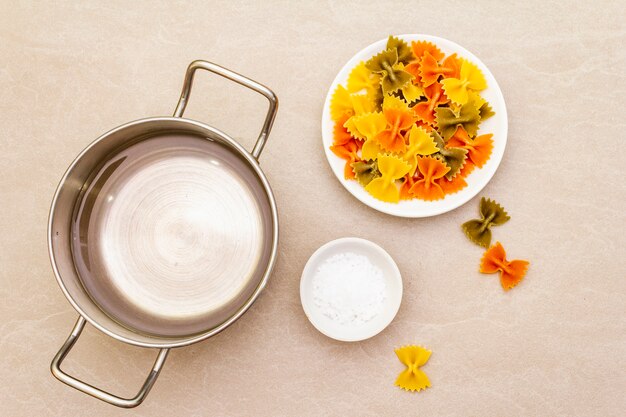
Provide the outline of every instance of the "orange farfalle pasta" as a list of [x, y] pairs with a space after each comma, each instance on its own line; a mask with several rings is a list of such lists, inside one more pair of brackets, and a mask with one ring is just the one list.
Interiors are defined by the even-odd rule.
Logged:
[[436, 120], [435, 115], [435, 110], [438, 106], [446, 103], [449, 101], [445, 95], [440, 83], [437, 82], [425, 88], [424, 91], [427, 101], [420, 102], [412, 107], [413, 112], [419, 120], [430, 125], [434, 125]]
[[449, 56], [442, 64], [439, 64], [438, 60], [426, 51], [420, 62], [419, 71], [419, 76], [422, 83], [423, 87], [427, 87], [438, 81], [439, 77], [442, 76], [445, 78], [455, 78], [459, 77], [460, 71], [460, 64], [454, 55]]
[[415, 41], [411, 43], [411, 48], [414, 55], [417, 59], [419, 61], [424, 55], [427, 52], [438, 61], [443, 59], [445, 55], [436, 45], [430, 42], [426, 41]]
[[478, 136], [472, 140], [470, 137], [462, 126], [459, 126], [454, 134], [447, 143], [447, 146], [456, 147], [460, 147], [468, 150], [468, 157], [478, 168], [482, 168], [484, 165], [490, 158], [493, 148], [492, 134], [487, 134]]
[[439, 159], [432, 157], [422, 157], [418, 159], [417, 164], [419, 171], [423, 177], [423, 178], [415, 182], [415, 184], [410, 188], [409, 192], [419, 198], [425, 200], [429, 201], [441, 199], [445, 196], [444, 192], [441, 187], [436, 181], [444, 176], [450, 169]]
[[345, 161], [344, 178], [355, 180], [377, 199], [388, 202], [417, 199], [429, 201], [441, 199], [465, 189], [472, 183], [468, 177], [473, 170], [483, 168], [490, 159], [498, 137], [489, 132], [482, 131], [482, 122], [495, 114], [487, 99], [493, 96], [480, 69], [470, 60], [456, 54], [445, 54], [435, 43], [427, 41], [411, 41], [401, 36], [391, 35], [380, 49], [353, 66], [342, 84], [334, 85], [325, 113], [330, 115], [333, 130], [324, 134], [332, 133], [332, 152]]
[[345, 114], [339, 117], [335, 123], [333, 131], [333, 145], [344, 145], [350, 141], [352, 137], [349, 131], [344, 127], [344, 123], [350, 118], [350, 114]]
[[414, 199], [415, 195], [410, 191], [415, 182], [421, 178], [419, 171], [416, 171], [414, 175], [409, 174], [405, 175], [403, 182], [400, 188], [400, 200], [407, 200]]
[[519, 284], [526, 274], [529, 264], [527, 260], [520, 260], [506, 261], [506, 253], [500, 242], [498, 242], [486, 251], [481, 260], [480, 267], [480, 272], [488, 274], [500, 272], [500, 282], [504, 290], [509, 290]]
[[360, 148], [359, 141], [351, 138], [348, 142], [342, 145], [334, 145], [330, 147], [331, 151], [336, 155], [346, 161], [344, 169], [344, 177], [347, 179], [355, 179], [355, 175], [353, 170], [351, 164], [360, 160], [357, 154]]
[[383, 106], [383, 113], [387, 121], [387, 128], [376, 135], [375, 140], [384, 150], [401, 153], [405, 152], [406, 148], [406, 143], [402, 131], [409, 129], [413, 125], [415, 121], [414, 117], [410, 111], [398, 108], [389, 108], [385, 109]]
[[446, 195], [455, 193], [463, 189], [468, 185], [465, 179], [472, 171], [475, 166], [471, 161], [466, 161], [466, 162], [456, 176], [449, 180], [445, 176], [437, 180], [436, 181]]

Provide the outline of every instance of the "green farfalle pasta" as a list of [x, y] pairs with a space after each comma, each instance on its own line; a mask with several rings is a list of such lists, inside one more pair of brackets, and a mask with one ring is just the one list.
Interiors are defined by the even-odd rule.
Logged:
[[456, 113], [450, 108], [439, 107], [435, 109], [436, 115], [436, 125], [441, 135], [446, 141], [452, 137], [459, 126], [462, 126], [471, 137], [477, 136], [478, 126], [481, 119], [478, 109], [470, 103], [467, 104], [462, 106], [461, 107], [458, 114]]
[[375, 73], [381, 74], [381, 86], [383, 94], [389, 94], [400, 89], [408, 83], [415, 77], [397, 66], [398, 62], [398, 53], [396, 49], [388, 49], [376, 55], [366, 62], [366, 68]]
[[386, 48], [387, 50], [396, 49], [397, 53], [398, 61], [403, 64], [407, 64], [416, 58], [415, 57], [409, 45], [404, 41], [392, 35], [390, 35], [387, 42]]
[[486, 101], [485, 103], [484, 103], [480, 106], [479, 110], [480, 120], [482, 121], [487, 119], [495, 115], [495, 113], [491, 107]]
[[444, 162], [450, 169], [446, 174], [445, 177], [449, 180], [453, 179], [460, 171], [465, 163], [468, 151], [465, 149], [457, 147], [452, 147], [446, 148], [445, 143], [441, 136], [436, 131], [432, 131], [431, 135], [439, 151], [434, 156]]
[[467, 237], [473, 242], [483, 247], [487, 248], [490, 246], [492, 236], [490, 226], [505, 224], [510, 218], [502, 206], [493, 200], [482, 197], [480, 203], [479, 209], [480, 211], [481, 219], [470, 220], [462, 224], [462, 228]]
[[380, 111], [382, 110], [382, 106], [384, 99], [385, 95], [382, 91], [382, 88], [378, 88], [375, 92], [370, 95], [371, 99], [374, 104], [375, 108], [376, 111]]
[[368, 161], [363, 161], [355, 162], [351, 164], [356, 180], [364, 187], [368, 185], [372, 180], [381, 176], [381, 174], [378, 168], [377, 161], [373, 160]]

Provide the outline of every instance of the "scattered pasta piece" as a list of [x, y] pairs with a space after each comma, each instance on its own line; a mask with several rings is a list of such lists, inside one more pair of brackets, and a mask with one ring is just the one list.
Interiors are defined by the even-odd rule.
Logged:
[[500, 272], [500, 283], [504, 290], [507, 291], [519, 284], [526, 274], [529, 264], [527, 260], [520, 260], [506, 261], [506, 253], [500, 242], [496, 242], [496, 244], [488, 249], [482, 257], [480, 265], [480, 272], [488, 274]]
[[382, 177], [374, 179], [364, 188], [375, 197], [383, 201], [395, 203], [399, 202], [399, 190], [394, 181], [405, 176], [410, 169], [410, 165], [401, 159], [397, 157], [389, 155], [382, 155], [378, 157], [378, 169]]
[[445, 194], [441, 187], [435, 180], [442, 178], [450, 170], [443, 162], [436, 158], [428, 156], [430, 157], [420, 157], [417, 162], [418, 168], [423, 178], [415, 182], [409, 191], [412, 194], [421, 199], [429, 201], [436, 200], [443, 198]]
[[494, 135], [480, 130], [484, 121], [495, 114], [482, 93], [488, 86], [480, 69], [470, 61], [453, 54], [446, 55], [433, 42], [419, 41], [408, 43], [400, 37], [389, 36], [384, 50], [357, 64], [350, 71], [345, 84], [337, 87], [333, 92], [330, 102], [330, 114], [334, 123], [332, 152], [345, 161], [344, 178], [357, 180], [373, 197], [390, 202], [417, 199], [429, 201], [441, 199], [465, 189], [471, 182], [470, 174], [489, 163], [494, 147]]
[[420, 346], [410, 345], [395, 349], [395, 352], [398, 358], [407, 368], [399, 374], [395, 382], [395, 385], [407, 391], [419, 391], [432, 386], [428, 377], [420, 368], [427, 363], [432, 353], [433, 352]]
[[475, 243], [486, 248], [491, 244], [491, 239], [492, 235], [490, 230], [491, 226], [497, 226], [506, 223], [510, 218], [504, 208], [495, 201], [483, 197], [481, 199], [479, 208], [481, 219], [472, 220], [465, 222], [462, 226], [463, 231], [470, 240]]

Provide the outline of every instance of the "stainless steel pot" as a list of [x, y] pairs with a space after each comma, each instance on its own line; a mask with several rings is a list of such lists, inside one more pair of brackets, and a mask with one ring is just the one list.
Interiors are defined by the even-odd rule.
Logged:
[[[275, 263], [278, 239], [278, 221], [274, 196], [258, 162], [275, 118], [278, 103], [275, 94], [265, 86], [217, 65], [204, 61], [194, 61], [188, 66], [181, 96], [173, 116], [142, 119], [119, 126], [98, 138], [75, 159], [61, 180], [51, 206], [48, 233], [49, 253], [56, 278], [66, 297], [80, 315], [69, 337], [52, 361], [51, 370], [55, 377], [78, 390], [119, 407], [135, 407], [143, 401], [156, 380], [170, 349], [195, 343], [216, 334], [237, 320], [254, 302], [265, 285]], [[111, 337], [136, 346], [161, 349], [152, 369], [136, 397], [123, 398], [88, 384], [62, 371], [61, 365], [87, 322]], [[190, 95], [196, 69], [208, 70], [258, 92], [268, 99], [269, 107], [262, 130], [252, 151], [248, 152], [228, 135], [206, 124], [182, 117]]]

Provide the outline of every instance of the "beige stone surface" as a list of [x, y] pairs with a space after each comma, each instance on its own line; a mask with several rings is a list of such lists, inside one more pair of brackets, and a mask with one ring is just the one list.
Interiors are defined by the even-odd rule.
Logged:
[[[228, 1], [166, 2], [4, 2], [0, 3], [0, 150], [0, 415], [5, 416], [523, 416], [621, 416], [626, 412], [626, 261], [624, 115], [626, 87], [626, 13], [623, 2], [495, 2], [351, 2]], [[280, 250], [276, 271], [261, 298], [239, 322], [210, 340], [172, 352], [158, 381], [144, 404], [133, 411], [120, 410], [79, 393], [54, 379], [49, 372], [49, 362], [67, 336], [77, 316], [57, 286], [47, 257], [46, 236], [47, 211], [55, 188], [67, 165], [89, 142], [108, 129], [137, 118], [172, 114], [187, 63], [198, 58], [214, 61], [264, 83], [274, 89], [281, 103], [275, 126], [261, 162], [274, 189], [280, 212]], [[465, 238], [458, 226], [476, 213], [478, 197], [455, 211], [427, 220], [398, 219], [371, 210], [350, 196], [331, 173], [321, 147], [320, 118], [327, 87], [340, 67], [360, 48], [390, 34], [422, 32], [448, 38], [470, 49], [489, 66], [503, 89], [509, 112], [509, 142], [499, 171], [481, 194], [497, 199], [509, 210], [513, 220], [494, 231], [512, 256], [532, 261], [527, 278], [518, 288], [504, 294], [495, 277], [476, 272], [483, 251]], [[299, 275], [310, 254], [325, 241], [346, 236], [358, 236], [378, 242], [395, 258], [403, 274], [405, 294], [398, 316], [386, 331], [369, 341], [349, 344], [326, 339], [309, 324], [299, 304]], [[70, 355], [65, 368], [88, 381], [124, 395], [137, 390], [156, 353], [117, 342], [89, 327]], [[187, 116], [211, 123], [251, 146], [262, 119], [265, 102], [251, 93], [202, 73]], [[405, 393], [392, 385], [401, 367], [392, 350], [408, 343], [424, 344], [434, 352], [425, 368], [433, 387], [420, 394]]]

